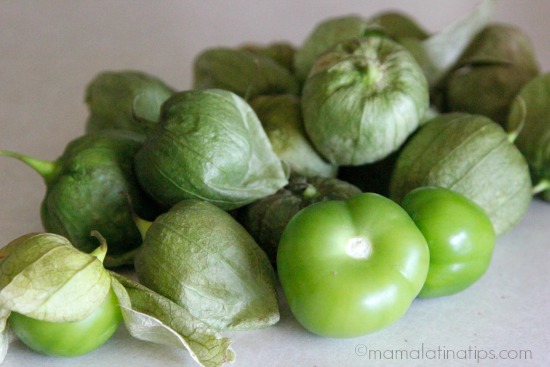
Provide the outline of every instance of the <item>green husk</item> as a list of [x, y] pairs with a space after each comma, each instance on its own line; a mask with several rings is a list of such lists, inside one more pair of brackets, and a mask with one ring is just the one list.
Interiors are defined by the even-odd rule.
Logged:
[[299, 94], [299, 85], [290, 71], [271, 58], [260, 53], [255, 53], [242, 49], [220, 48], [207, 49], [197, 56], [194, 62], [193, 70], [194, 76], [193, 89], [222, 89], [230, 91], [247, 100], [263, 94]]
[[527, 162], [518, 149], [509, 141], [508, 136], [500, 125], [483, 116], [460, 113], [441, 114], [427, 123], [414, 135], [404, 148], [397, 160], [390, 184], [390, 197], [397, 202], [401, 202], [402, 198], [412, 189], [422, 186], [439, 186], [459, 192], [482, 207], [491, 219], [497, 235], [502, 234], [515, 226], [524, 216], [532, 197], [531, 193], [532, 187]]
[[512, 105], [507, 125], [507, 130], [513, 132], [517, 132], [517, 136], [514, 142], [525, 157], [528, 163], [533, 181], [535, 185], [534, 194], [538, 195], [546, 201], [550, 201], [550, 73], [545, 73], [532, 80], [522, 88]]
[[146, 196], [139, 186], [133, 170], [133, 158], [143, 142], [143, 136], [138, 133], [122, 130], [102, 130], [95, 133], [86, 134], [73, 140], [69, 143], [60, 157], [53, 162], [45, 161], [12, 152], [0, 151], [0, 155], [9, 156], [20, 160], [36, 170], [43, 178], [46, 184], [46, 193], [41, 205], [40, 213], [43, 226], [46, 231], [64, 236], [77, 248], [85, 252], [91, 252], [97, 245], [97, 241], [89, 236], [90, 230], [98, 230], [108, 239], [110, 250], [105, 263], [108, 268], [133, 262], [131, 257], [127, 259], [126, 254], [136, 248], [141, 242], [139, 231], [133, 226], [132, 209], [124, 194], [130, 195], [135, 211], [145, 218], [154, 218], [160, 211]]
[[395, 11], [386, 11], [371, 17], [369, 21], [380, 26], [385, 33], [393, 39], [397, 41], [407, 38], [422, 40], [426, 39], [429, 35], [419, 24], [406, 14]]
[[147, 231], [140, 251], [135, 260], [136, 273], [141, 283], [185, 308], [195, 317], [217, 330], [240, 330], [262, 328], [272, 325], [279, 320], [275, 273], [266, 255], [258, 246], [250, 235], [230, 214], [207, 202], [194, 200], [184, 200], [156, 219]]
[[365, 32], [369, 27], [369, 23], [361, 17], [355, 14], [338, 17], [334, 17], [326, 19], [318, 24], [307, 37], [301, 46], [296, 51], [294, 58], [294, 68], [297, 79], [301, 82], [305, 81], [313, 65], [319, 56], [340, 42], [345, 41], [349, 39], [362, 37]]
[[99, 74], [87, 85], [85, 96], [85, 101], [88, 107], [89, 115], [86, 125], [86, 132], [93, 132], [106, 129], [121, 129], [143, 133], [147, 132], [151, 128], [150, 124], [145, 123], [141, 120], [149, 122], [157, 122], [161, 104], [175, 92], [172, 88], [156, 77], [140, 71], [126, 70], [124, 71], [106, 71]]
[[129, 333], [135, 338], [149, 342], [171, 346], [187, 350], [198, 365], [205, 367], [218, 367], [235, 360], [235, 352], [230, 348], [231, 340], [220, 336], [216, 331], [210, 328], [202, 321], [191, 315], [186, 308], [176, 304], [167, 298], [156, 293], [142, 285], [131, 280], [119, 274], [111, 273], [111, 283], [120, 303], [125, 325]]
[[66, 238], [52, 233], [30, 233], [12, 241], [0, 250], [0, 308], [25, 315], [32, 318], [53, 322], [73, 322], [82, 320], [96, 310], [106, 297], [110, 287], [110, 276], [103, 266], [102, 260], [108, 250], [104, 239], [100, 236], [101, 246], [92, 254], [87, 254], [75, 249]]
[[317, 150], [331, 163], [337, 165], [360, 165], [380, 160], [397, 150], [409, 135], [415, 131], [429, 104], [428, 87], [426, 80], [418, 64], [409, 52], [397, 43], [386, 37], [371, 36], [361, 40], [355, 39], [340, 43], [317, 60], [304, 85], [302, 97], [302, 109], [306, 131]]
[[308, 139], [304, 126], [301, 110], [301, 104], [299, 96], [287, 95], [258, 96], [249, 103], [256, 113], [265, 131], [276, 154], [290, 169], [290, 174], [308, 177], [312, 176], [335, 177], [338, 167], [327, 162], [321, 158]]
[[214, 89], [212, 90], [186, 91], [174, 94], [163, 106], [160, 123], [155, 130], [151, 132], [142, 147], [135, 156], [135, 172], [142, 187], [158, 204], [167, 209], [184, 199], [193, 199], [205, 200], [227, 210], [238, 208], [267, 195], [271, 194], [287, 184], [286, 173], [280, 160], [275, 153], [254, 111], [243, 99], [228, 91]]
[[294, 55], [296, 51], [295, 46], [287, 42], [274, 42], [266, 45], [258, 44], [253, 43], [249, 44], [242, 45], [239, 49], [245, 50], [252, 53], [261, 55], [266, 56], [279, 64], [292, 73], [294, 72], [294, 68], [293, 63]]
[[539, 73], [539, 69], [531, 43], [528, 37], [516, 27], [502, 24], [492, 24], [484, 29], [473, 41], [456, 65], [444, 81], [443, 92], [445, 100], [444, 109], [450, 111], [461, 111], [476, 114], [482, 114], [505, 126], [511, 104], [514, 98], [522, 87]]
[[429, 83], [430, 87], [435, 87], [451, 69], [474, 38], [491, 20], [494, 12], [495, 0], [483, 0], [478, 7], [465, 17], [423, 40], [415, 38], [402, 38], [399, 42], [407, 48], [415, 57], [421, 66]]

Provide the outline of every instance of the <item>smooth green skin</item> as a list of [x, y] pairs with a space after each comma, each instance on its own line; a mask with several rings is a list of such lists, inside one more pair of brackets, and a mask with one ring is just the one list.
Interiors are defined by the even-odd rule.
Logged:
[[[338, 338], [355, 337], [384, 328], [404, 315], [424, 284], [429, 267], [429, 250], [424, 237], [406, 212], [396, 203], [380, 195], [372, 193], [363, 193], [344, 201], [327, 201], [311, 205], [297, 213], [285, 228], [279, 245], [277, 257], [278, 274], [290, 308], [296, 318], [307, 330], [322, 336]], [[352, 257], [347, 250], [349, 240], [357, 237], [368, 239], [372, 245], [370, 255], [362, 258]]]
[[464, 290], [473, 284], [485, 273], [489, 266], [495, 242], [495, 234], [491, 221], [482, 208], [464, 196], [448, 189], [433, 187], [422, 187], [412, 191], [405, 196], [401, 204], [411, 217], [426, 239], [430, 250], [430, 264], [427, 279], [419, 296], [426, 298], [444, 296], [454, 294]]
[[80, 321], [72, 322], [52, 322], [35, 319], [18, 313], [11, 312], [8, 322], [15, 333], [27, 346], [37, 352], [51, 356], [72, 357], [83, 355], [97, 349], [107, 341], [119, 327], [122, 321], [122, 316], [117, 298], [112, 288], [102, 304], [91, 315]]

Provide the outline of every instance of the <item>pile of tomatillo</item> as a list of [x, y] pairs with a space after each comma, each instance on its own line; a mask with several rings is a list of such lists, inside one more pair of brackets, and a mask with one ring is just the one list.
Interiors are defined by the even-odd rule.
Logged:
[[[485, 0], [465, 18], [432, 35], [406, 15], [389, 11], [367, 18], [355, 14], [326, 19], [317, 25], [299, 47], [283, 42], [206, 49], [195, 58], [193, 88], [180, 92], [155, 76], [136, 70], [106, 71], [95, 76], [84, 89], [89, 113], [84, 134], [69, 142], [59, 159], [47, 161], [10, 151], [0, 151], [0, 155], [18, 159], [40, 173], [47, 187], [40, 214], [45, 232], [25, 234], [0, 249], [0, 318], [2, 345], [7, 345], [10, 329], [33, 350], [54, 356], [76, 356], [92, 351], [107, 341], [122, 322], [134, 338], [188, 349], [193, 359], [202, 366], [219, 366], [236, 358], [229, 341], [220, 331], [264, 329], [279, 322], [279, 282], [293, 315], [307, 330], [322, 336], [340, 338], [360, 336], [384, 328], [404, 315], [415, 298], [449, 296], [465, 290], [483, 276], [489, 266], [496, 238], [519, 224], [534, 196], [550, 201], [550, 74], [541, 74], [530, 41], [522, 31], [510, 25], [491, 23], [494, 1]], [[134, 271], [139, 283], [123, 275], [129, 268]]]

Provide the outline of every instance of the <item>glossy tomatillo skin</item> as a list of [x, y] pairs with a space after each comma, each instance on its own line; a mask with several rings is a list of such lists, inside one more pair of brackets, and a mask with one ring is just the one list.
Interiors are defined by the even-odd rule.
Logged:
[[433, 187], [423, 187], [413, 190], [405, 196], [401, 204], [411, 217], [426, 238], [430, 251], [430, 264], [426, 282], [419, 295], [421, 297], [435, 297], [455, 294], [467, 288], [477, 281], [486, 271], [489, 266], [495, 242], [495, 234], [491, 221], [482, 208], [464, 196], [448, 189]]
[[346, 201], [327, 201], [311, 205], [298, 212], [289, 223], [284, 231], [279, 245], [277, 261], [279, 277], [291, 310], [298, 321], [309, 331], [322, 336], [339, 338], [354, 337], [378, 330], [402, 317], [423, 286], [428, 270], [429, 252], [425, 239], [407, 213], [396, 203], [378, 194], [362, 193]]
[[105, 343], [114, 333], [122, 322], [122, 316], [119, 306], [117, 297], [111, 289], [104, 300], [94, 312], [82, 320], [74, 322], [53, 322], [36, 319], [14, 312], [9, 317], [8, 321], [15, 334], [30, 348], [37, 352], [48, 355], [66, 357], [80, 356], [95, 350]]

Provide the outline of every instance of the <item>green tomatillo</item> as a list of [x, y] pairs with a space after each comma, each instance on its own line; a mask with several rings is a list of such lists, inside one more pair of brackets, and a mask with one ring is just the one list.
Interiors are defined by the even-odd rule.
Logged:
[[420, 66], [409, 52], [397, 43], [385, 37], [371, 36], [361, 39], [352, 39], [338, 44], [318, 58], [308, 75], [304, 85], [301, 101], [305, 129], [314, 146], [325, 159], [336, 165], [359, 165], [379, 161], [398, 149], [417, 128], [429, 105], [428, 84]]
[[118, 328], [122, 321], [122, 316], [119, 306], [117, 297], [111, 289], [100, 306], [87, 317], [82, 320], [73, 322], [54, 322], [35, 319], [12, 311], [8, 321], [15, 334], [29, 347], [35, 351], [46, 355], [70, 357], [84, 355], [96, 349], [107, 341]]
[[120, 129], [143, 133], [147, 133], [154, 125], [142, 123], [143, 121], [156, 122], [159, 116], [161, 104], [174, 93], [174, 89], [155, 76], [137, 70], [123, 70], [119, 71], [104, 71], [95, 76], [86, 87], [85, 100], [89, 113], [88, 119], [86, 123], [86, 132], [94, 132], [107, 129]]
[[133, 224], [132, 211], [123, 192], [132, 198], [133, 208], [139, 215], [149, 219], [156, 217], [159, 211], [155, 204], [149, 199], [139, 185], [133, 170], [133, 158], [143, 142], [143, 136], [136, 132], [112, 129], [83, 135], [69, 142], [60, 157], [53, 161], [46, 161], [10, 151], [0, 151], [0, 156], [6, 156], [18, 159], [32, 168], [42, 176], [46, 185], [46, 193], [41, 205], [40, 213], [43, 226], [46, 231], [64, 236], [77, 248], [85, 252], [91, 252], [96, 246], [96, 240], [89, 236], [90, 230], [98, 230], [109, 242], [109, 252], [105, 261], [105, 267], [113, 267], [132, 263], [134, 251], [141, 241], [139, 232]]
[[426, 279], [429, 263], [429, 252], [426, 240], [407, 213], [396, 203], [380, 195], [372, 193], [361, 193], [345, 201], [336, 200], [321, 202], [304, 208], [292, 218], [282, 235], [277, 254], [278, 274], [291, 311], [299, 322], [309, 331], [322, 336], [340, 338], [360, 336], [383, 328], [402, 317], [420, 291]]
[[66, 238], [52, 233], [32, 233], [19, 237], [0, 250], [0, 313], [23, 343], [37, 352], [54, 356], [79, 356], [92, 351], [104, 344], [118, 328], [122, 321], [122, 315], [117, 297], [111, 287], [111, 276], [102, 264], [107, 252], [107, 242], [98, 232], [92, 232], [93, 236], [99, 239], [101, 245], [90, 254], [84, 253], [75, 248]]
[[467, 288], [477, 281], [486, 271], [489, 266], [495, 242], [495, 234], [491, 221], [482, 208], [464, 196], [451, 190], [437, 187], [420, 187], [409, 192], [404, 198], [401, 204], [411, 217], [425, 237], [430, 250], [430, 264], [427, 278], [419, 296], [428, 298], [455, 294]]

